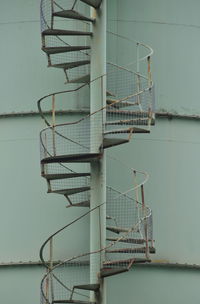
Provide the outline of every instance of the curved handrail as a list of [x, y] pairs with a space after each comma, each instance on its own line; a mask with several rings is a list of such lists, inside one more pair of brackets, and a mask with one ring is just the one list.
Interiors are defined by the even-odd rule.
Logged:
[[[128, 231], [124, 233], [123, 234], [122, 236], [118, 237], [116, 241], [112, 241], [107, 245], [97, 250], [90, 252], [83, 253], [64, 260], [59, 262], [51, 268], [49, 267], [49, 263], [45, 261], [43, 253], [44, 253], [44, 250], [47, 245], [53, 238], [54, 237], [67, 228], [78, 221], [92, 212], [96, 209], [98, 209], [106, 203], [103, 203], [83, 214], [68, 224], [58, 230], [54, 233], [45, 241], [41, 247], [40, 252], [40, 258], [45, 267], [49, 270], [47, 272], [44, 276], [41, 282], [41, 291], [44, 298], [46, 302], [50, 304], [50, 303], [43, 290], [43, 285], [45, 281], [46, 278], [51, 274], [53, 274], [54, 279], [65, 288], [69, 291], [72, 292], [73, 290], [61, 282], [58, 278], [53, 272], [56, 269], [61, 266], [65, 264], [81, 258], [102, 252], [104, 252], [108, 249], [114, 246], [122, 240], [127, 238], [128, 235], [132, 232], [137, 231], [139, 226], [143, 221], [148, 219], [151, 215], [151, 209], [147, 206], [145, 206], [145, 216], [141, 217], [138, 222], [128, 229]], [[146, 183], [147, 179], [146, 178], [143, 182], [136, 186], [132, 188], [132, 190], [136, 190], [139, 186], [140, 187]], [[130, 198], [136, 203], [141, 205], [141, 207], [143, 203], [133, 198]], [[135, 173], [140, 173], [146, 175], [146, 172], [144, 172], [133, 169]], [[87, 296], [80, 293], [76, 292], [73, 293], [78, 294], [82, 296]], [[125, 195], [127, 198], [127, 194], [122, 194], [122, 193], [119, 195]]]
[[[116, 36], [128, 41], [135, 43], [136, 45], [140, 45], [147, 49], [150, 52], [147, 55], [141, 58], [138, 58], [139, 61], [143, 61], [143, 60], [147, 59], [152, 56], [154, 52], [152, 48], [148, 45], [144, 43], [138, 41], [134, 39], [131, 39], [125, 36], [115, 33], [111, 31], [108, 31], [106, 32], [112, 35]], [[129, 64], [126, 65], [129, 66], [137, 62], [138, 61], [135, 61]]]
[[[54, 125], [54, 127], [59, 126], [64, 126], [77, 124], [86, 119], [89, 117], [90, 117], [106, 109], [111, 108], [112, 108], [114, 104], [115, 105], [123, 101], [125, 101], [131, 98], [138, 96], [138, 94], [141, 94], [147, 91], [149, 91], [149, 89], [146, 89], [142, 90], [138, 93], [133, 94], [121, 99], [119, 99], [115, 101], [111, 104], [105, 106], [96, 111], [92, 112], [92, 113], [87, 115], [80, 119], [76, 121], [67, 123], [63, 123]], [[44, 128], [41, 132], [42, 132], [50, 127], [46, 127], [48, 128]], [[48, 122], [48, 124], [52, 129], [52, 127]]]
[[41, 106], [41, 102], [45, 100], [46, 98], [54, 96], [61, 94], [74, 92], [77, 91], [83, 87], [87, 85], [88, 84], [83, 84], [85, 85], [82, 85], [75, 89], [60, 91], [49, 94], [42, 97], [37, 101], [37, 105], [39, 112], [39, 113], [41, 117], [45, 122], [47, 126], [51, 126], [47, 120], [46, 119], [43, 113]]

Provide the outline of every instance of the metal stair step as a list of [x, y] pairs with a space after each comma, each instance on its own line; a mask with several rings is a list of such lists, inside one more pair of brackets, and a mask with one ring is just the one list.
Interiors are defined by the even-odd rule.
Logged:
[[43, 174], [42, 177], [46, 178], [48, 180], [56, 180], [61, 179], [74, 178], [79, 177], [90, 176], [90, 173], [64, 173], [62, 174]]
[[90, 201], [88, 200], [89, 201], [84, 201], [79, 203], [71, 204], [67, 206], [66, 207], [66, 208], [73, 207], [90, 207]]
[[81, 304], [96, 304], [96, 302], [85, 301], [77, 300], [73, 300], [67, 299], [69, 300], [53, 300], [52, 303], [66, 303]]
[[67, 82], [70, 83], [89, 83], [90, 81], [90, 74], [87, 74], [87, 75], [77, 78], [73, 79]]
[[86, 162], [90, 162], [94, 160], [100, 159], [102, 155], [98, 153], [88, 153], [86, 154], [79, 154], [65, 155], [53, 156], [45, 158], [41, 160], [41, 164], [56, 163], [69, 163]]
[[44, 30], [42, 33], [43, 36], [50, 36], [48, 35], [53, 36], [92, 36], [92, 32], [77, 31], [71, 30], [54, 29], [46, 29], [48, 30]]
[[90, 49], [90, 46], [65, 46], [63, 47], [42, 47], [42, 51], [43, 51], [49, 55], [54, 54], [69, 52], [75, 51], [86, 50]]
[[106, 112], [112, 114], [117, 114], [115, 113], [119, 114], [128, 115], [135, 115], [135, 117], [144, 117], [142, 116], [147, 115], [148, 117], [149, 113], [146, 111], [141, 111], [125, 110], [111, 109]]
[[120, 260], [107, 261], [103, 263], [104, 267], [120, 266], [120, 265], [125, 267], [125, 266], [129, 267], [131, 263], [146, 263], [146, 262], [150, 263], [151, 261], [150, 259], [142, 258], [136, 258], [132, 259], [128, 259]]
[[65, 70], [74, 68], [76, 67], [85, 65], [90, 64], [90, 61], [88, 60], [83, 60], [83, 61], [67, 62], [68, 63], [55, 64], [51, 64], [48, 66], [52, 67], [65, 69]]
[[106, 125], [133, 125], [144, 124], [145, 121], [147, 125], [148, 124], [148, 120], [150, 119], [146, 118], [135, 118], [135, 119], [119, 120], [111, 120], [106, 122]]
[[[123, 260], [123, 262], [125, 261], [125, 264], [124, 262], [123, 267], [119, 267], [120, 265], [119, 261], [117, 261], [118, 263], [116, 264], [112, 262], [112, 265], [109, 260], [109, 262], [104, 262], [103, 265], [104, 268], [101, 271], [101, 276], [104, 277], [112, 276], [118, 274], [129, 271], [129, 270], [134, 262], [135, 262], [135, 259], [129, 259], [127, 260]], [[111, 268], [112, 266], [116, 266], [117, 265], [118, 267]]]
[[85, 3], [97, 9], [98, 8], [100, 7], [102, 0], [80, 0], [80, 1]]
[[76, 285], [72, 288], [74, 289], [89, 290], [97, 292], [99, 290], [100, 286], [100, 284], [87, 284], [85, 285]]
[[136, 128], [129, 128], [127, 129], [116, 129], [105, 131], [104, 130], [104, 135], [113, 134], [123, 134], [121, 133], [126, 134], [127, 134], [134, 131], [132, 130]]
[[128, 139], [124, 139], [108, 138], [104, 138], [103, 141], [103, 149], [109, 148], [115, 146], [127, 143], [130, 141]]
[[[147, 250], [146, 247], [143, 247], [139, 248], [120, 248], [116, 249], [106, 250], [107, 253], [129, 253], [127, 254], [132, 253], [139, 253], [137, 254], [142, 253], [140, 254], [145, 253], [146, 253]], [[155, 248], [151, 247], [149, 247], [148, 250], [148, 252], [154, 254], [155, 252]]]
[[106, 91], [106, 96], [115, 96], [112, 92], [108, 91]]
[[49, 190], [48, 193], [53, 193], [65, 195], [72, 195], [77, 193], [84, 192], [90, 190], [90, 187], [80, 187], [76, 188], [65, 189], [59, 190]]
[[144, 244], [145, 242], [145, 240], [143, 239], [125, 238], [118, 241], [119, 238], [108, 238], [106, 239], [107, 241], [116, 242], [116, 241], [121, 242], [133, 244]]
[[111, 105], [115, 108], [127, 107], [132, 106], [136, 106], [136, 105], [135, 103], [125, 102], [117, 102], [117, 100], [113, 99], [107, 99], [106, 101], [108, 105]]
[[126, 232], [125, 233], [129, 232], [130, 229], [126, 228], [111, 226], [107, 226], [106, 229], [110, 231], [118, 234], [122, 232]]
[[81, 20], [87, 21], [90, 22], [94, 22], [94, 19], [87, 17], [74, 10], [64, 10], [57, 12], [53, 13], [53, 16], [65, 18], [67, 18]]
[[100, 272], [100, 275], [102, 278], [112, 276], [123, 273], [123, 272], [127, 272], [129, 269], [122, 267], [123, 268], [118, 268], [114, 269], [110, 268], [102, 268]]
[[113, 134], [121, 134], [136, 133], [142, 133], [140, 134], [146, 133], [150, 133], [150, 130], [148, 130], [141, 128], [135, 127], [131, 127], [133, 128], [113, 130], [106, 131], [105, 130], [104, 135]]

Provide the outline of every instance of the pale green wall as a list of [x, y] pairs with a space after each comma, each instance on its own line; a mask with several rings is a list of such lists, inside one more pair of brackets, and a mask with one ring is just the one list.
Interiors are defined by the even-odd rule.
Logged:
[[[108, 156], [114, 157], [130, 166], [150, 173], [150, 179], [146, 187], [146, 198], [154, 212], [154, 234], [157, 252], [152, 258], [184, 263], [199, 263], [199, 254], [200, 248], [198, 240], [199, 222], [199, 164], [200, 146], [198, 121], [158, 119], [150, 135], [137, 135], [131, 143], [108, 151]], [[39, 117], [28, 116], [15, 118], [2, 118], [0, 132], [1, 155], [0, 163], [1, 203], [0, 224], [1, 242], [0, 262], [39, 260], [38, 251], [43, 240], [51, 233], [83, 211], [65, 209], [65, 202], [62, 197], [46, 194], [47, 189], [45, 181], [40, 177], [39, 156], [39, 130], [44, 126]], [[149, 44], [155, 51], [153, 58], [153, 77], [156, 83], [156, 99], [157, 109], [189, 114], [200, 114], [198, 82], [199, 72], [199, 15], [200, 5], [199, 1], [129, 0], [113, 0], [109, 3], [109, 16], [108, 29]], [[0, 113], [36, 110], [36, 100], [45, 94], [66, 88], [62, 71], [46, 68], [47, 62], [45, 56], [40, 50], [39, 1], [9, 0], [1, 2], [0, 19], [1, 47], [1, 68]], [[198, 272], [189, 270], [179, 271], [170, 269], [138, 268], [127, 274], [108, 280], [108, 296], [109, 302], [121, 303], [125, 296], [127, 304], [135, 302], [166, 303], [187, 303], [191, 298], [193, 303], [198, 303]], [[41, 268], [29, 267], [9, 268], [3, 267], [0, 273], [0, 298], [5, 304], [16, 303], [39, 303], [39, 286], [42, 273]], [[114, 164], [108, 157], [108, 184], [124, 189], [130, 185], [129, 175], [119, 162]], [[79, 242], [74, 242], [81, 250], [87, 246], [87, 236], [80, 235]], [[80, 106], [77, 100], [74, 104], [70, 102], [69, 109]], [[77, 241], [78, 226], [74, 234]], [[89, 226], [84, 222], [85, 232]], [[69, 119], [74, 119], [78, 116], [70, 116]]]
[[[107, 279], [107, 303], [147, 303], [160, 303], [167, 304], [172, 303], [181, 304], [190, 302], [193, 304], [199, 304], [199, 275], [198, 271], [188, 270], [188, 271], [173, 269], [157, 269], [159, 268], [150, 269], [143, 267], [138, 267], [128, 273], [122, 274], [111, 279]], [[23, 303], [36, 304], [40, 303], [40, 295], [38, 286], [40, 278], [43, 274], [42, 268], [38, 266], [32, 267], [17, 267], [1, 268], [0, 283], [1, 289], [1, 301], [6, 304], [14, 303], [19, 304]]]

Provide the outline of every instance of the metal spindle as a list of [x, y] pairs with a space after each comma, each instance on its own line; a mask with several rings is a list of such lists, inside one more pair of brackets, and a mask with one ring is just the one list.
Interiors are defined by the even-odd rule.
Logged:
[[146, 257], [148, 260], [149, 255], [149, 251], [148, 236], [148, 228], [146, 216], [145, 200], [144, 195], [144, 185], [141, 185], [141, 190], [142, 206], [143, 210], [144, 222], [144, 228], [145, 236], [146, 248], [145, 252], [146, 250]]
[[53, 16], [54, 10], [54, 0], [51, 0], [51, 29], [53, 29], [54, 19], [54, 14]]
[[141, 87], [141, 81], [139, 73], [140, 71], [140, 57], [139, 48], [140, 44], [138, 42], [136, 46], [137, 47], [136, 51], [137, 65], [136, 83], [137, 87], [137, 94], [138, 92], [137, 98], [137, 102], [140, 109], [140, 111], [142, 111], [141, 104], [140, 95], [139, 91], [140, 93]]
[[152, 86], [152, 82], [151, 69], [151, 57], [149, 56], [147, 57], [148, 71], [147, 70], [148, 78], [148, 86], [151, 87]]
[[53, 265], [53, 238], [51, 238], [49, 242], [49, 266], [50, 276], [51, 292], [51, 298], [53, 302], [54, 300], [54, 296], [53, 281], [53, 275], [52, 271]]
[[[49, 277], [48, 275], [45, 281], [45, 299], [44, 304], [48, 304], [49, 300]], [[47, 271], [48, 273], [48, 268]]]
[[53, 141], [53, 153], [55, 157], [56, 154], [56, 147], [55, 132], [55, 122], [56, 124], [55, 119], [55, 96], [53, 93], [52, 98], [52, 135], [53, 139], [52, 137]]

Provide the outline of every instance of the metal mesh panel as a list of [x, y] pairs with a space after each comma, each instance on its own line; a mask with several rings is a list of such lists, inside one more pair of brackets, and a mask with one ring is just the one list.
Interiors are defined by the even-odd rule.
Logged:
[[[112, 188], [107, 187], [107, 232], [108, 248], [106, 252], [106, 261], [115, 261], [114, 267], [127, 266], [127, 259], [131, 259], [134, 257], [146, 257], [145, 231], [144, 225], [145, 221], [144, 218], [150, 216], [150, 211], [147, 207], [143, 207], [132, 198], [115, 190]], [[149, 225], [148, 229], [150, 229], [150, 222]], [[119, 263], [115, 262], [119, 260]], [[108, 245], [111, 244], [111, 247]]]
[[91, 132], [90, 130], [91, 116], [81, 120], [77, 123], [58, 125], [54, 127], [50, 127], [45, 129], [41, 132], [41, 159], [45, 158], [49, 156], [53, 156], [79, 154], [89, 153], [92, 149], [96, 147], [98, 143], [98, 138], [94, 136], [100, 132], [98, 128], [99, 124], [102, 120], [102, 112], [97, 112], [99, 113], [94, 114], [97, 123], [92, 126], [93, 130], [92, 132], [93, 136], [91, 141]]
[[40, 7], [40, 18], [41, 28], [41, 32], [49, 28], [51, 28], [52, 12], [52, 5], [51, 0], [41, 0]]
[[88, 64], [86, 65], [77, 67], [67, 70], [68, 81], [72, 81], [77, 79], [88, 75], [89, 77], [90, 71], [90, 64]]
[[[59, 300], [64, 299], [69, 299], [72, 293], [73, 286], [77, 284], [88, 284], [89, 282], [89, 266], [87, 262], [85, 266], [84, 264], [84, 260], [83, 258], [78, 261], [75, 260], [70, 266], [70, 263], [65, 263], [61, 266], [57, 268], [54, 272], [56, 276], [62, 283], [62, 285], [56, 280], [54, 278], [54, 298]], [[81, 300], [87, 300], [89, 296], [89, 292], [87, 291], [78, 291], [76, 290], [74, 294], [72, 299]], [[67, 286], [67, 288], [66, 289], [63, 285]]]

